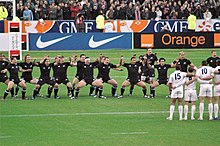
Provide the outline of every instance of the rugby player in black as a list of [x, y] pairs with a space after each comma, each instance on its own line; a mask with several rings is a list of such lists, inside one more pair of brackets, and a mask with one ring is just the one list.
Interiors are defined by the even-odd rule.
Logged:
[[217, 54], [216, 50], [212, 50], [211, 54], [212, 52], [212, 56], [207, 59], [208, 65], [212, 67], [212, 68], [216, 68], [217, 66], [218, 59], [220, 59], [218, 56], [217, 58]]
[[22, 87], [23, 88], [22, 93], [22, 99], [25, 100], [26, 86], [25, 81], [21, 79], [19, 79], [18, 74], [19, 70], [20, 72], [18, 65], [17, 66], [17, 61], [16, 57], [12, 57], [11, 60], [10, 64], [3, 70], [2, 69], [1, 73], [6, 73], [8, 70], [10, 74], [8, 86], [6, 90], [5, 91], [4, 95], [3, 100], [5, 100], [10, 90], [13, 88], [14, 84], [16, 84]]
[[7, 86], [9, 82], [9, 81], [8, 77], [6, 73], [2, 73], [5, 72], [2, 70], [6, 69], [7, 65], [8, 66], [9, 63], [6, 59], [5, 61], [5, 56], [4, 58], [3, 54], [0, 54], [0, 84], [2, 82], [6, 84]]
[[41, 87], [42, 85], [46, 84], [51, 85], [48, 88], [48, 95], [46, 96], [50, 97], [54, 86], [55, 85], [55, 81], [51, 78], [50, 77], [50, 73], [52, 66], [51, 62], [50, 64], [49, 56], [45, 56], [47, 57], [44, 57], [44, 59], [40, 61], [37, 65], [40, 69], [40, 76], [38, 81], [34, 90], [32, 99], [35, 99], [39, 91], [38, 91]]
[[191, 62], [191, 61], [185, 58], [185, 53], [184, 52], [180, 52], [179, 54], [179, 58], [175, 61], [174, 60], [173, 64], [180, 65], [181, 66], [181, 70], [179, 71], [186, 72], [187, 72], [188, 65], [189, 66], [191, 67], [195, 70], [197, 70], [196, 66], [192, 63]]
[[[165, 61], [166, 61], [165, 58], [160, 58], [159, 60], [159, 64], [155, 65], [154, 64], [154, 68], [156, 68], [158, 72], [158, 77], [156, 81], [153, 81], [152, 85], [150, 86], [153, 88], [154, 88], [162, 84], [169, 86], [168, 85], [168, 69], [170, 68], [174, 68], [175, 66], [175, 64], [166, 64]], [[155, 97], [155, 93], [152, 95], [151, 96]], [[168, 90], [171, 92], [171, 89]]]
[[[159, 61], [158, 60], [157, 56], [155, 56], [157, 55], [152, 53], [152, 49], [150, 47], [147, 51], [147, 55], [146, 53], [145, 56], [147, 59], [152, 68], [149, 70], [150, 83], [151, 81], [152, 83], [154, 76], [155, 78], [155, 73], [154, 66], [155, 62]], [[155, 88], [152, 88], [150, 85], [150, 95], [153, 95], [155, 91]]]
[[[21, 79], [25, 80], [26, 83], [37, 84], [38, 80], [39, 79], [33, 78], [32, 74], [33, 70], [33, 67], [36, 66], [35, 59], [32, 63], [31, 61], [31, 57], [28, 53], [25, 57], [25, 61], [23, 62], [17, 63], [19, 67], [20, 65], [22, 74]], [[16, 88], [15, 97], [17, 97], [18, 91], [19, 90], [18, 85]]]
[[118, 84], [114, 79], [111, 79], [109, 75], [110, 71], [111, 68], [115, 69], [121, 66], [119, 65], [121, 64], [117, 65], [111, 64], [110, 61], [109, 57], [105, 57], [104, 60], [103, 64], [102, 62], [97, 65], [98, 71], [97, 79], [101, 81], [103, 83], [107, 83], [112, 85], [112, 95], [113, 97], [117, 97], [116, 92]]
[[[99, 97], [102, 98], [103, 98], [102, 93], [103, 84], [102, 83], [100, 80], [95, 80], [94, 77], [94, 69], [99, 63], [99, 61], [91, 62], [89, 57], [86, 57], [85, 59], [85, 63], [83, 67], [83, 78], [78, 84], [76, 88], [75, 97], [71, 98], [73, 99], [78, 98], [78, 96], [80, 88], [81, 88], [89, 84], [94, 87], [99, 88]], [[92, 94], [91, 91], [92, 93], [91, 89], [89, 94], [91, 95]]]
[[128, 77], [122, 84], [120, 97], [119, 95], [118, 98], [124, 97], [123, 96], [125, 90], [125, 86], [126, 87], [130, 85], [135, 85], [139, 86], [143, 88], [143, 91], [144, 97], [148, 97], [146, 95], [146, 87], [144, 82], [140, 80], [138, 71], [140, 66], [141, 66], [141, 63], [140, 62], [136, 62], [136, 57], [132, 57], [130, 63], [126, 63], [123, 61], [121, 65], [127, 68], [128, 73]]
[[81, 54], [80, 56], [80, 60], [78, 62], [77, 60], [76, 68], [77, 66], [77, 71], [75, 77], [72, 82], [72, 87], [74, 92], [75, 88], [75, 85], [83, 79], [83, 69], [85, 62], [86, 55], [85, 54]]
[[54, 96], [55, 100], [57, 97], [57, 99], [59, 98], [58, 93], [58, 88], [59, 84], [65, 84], [71, 93], [72, 97], [74, 96], [73, 89], [72, 90], [72, 85], [67, 76], [67, 70], [69, 66], [73, 66], [74, 65], [74, 61], [70, 60], [70, 62], [65, 62], [64, 57], [62, 56], [57, 56], [55, 59], [55, 61], [52, 66], [53, 72], [53, 76], [54, 80], [56, 83], [54, 87]]

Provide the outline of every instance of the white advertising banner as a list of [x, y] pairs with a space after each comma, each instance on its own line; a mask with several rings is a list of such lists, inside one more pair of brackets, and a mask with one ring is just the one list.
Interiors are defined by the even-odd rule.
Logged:
[[1, 39], [0, 51], [8, 51], [9, 49], [9, 38], [7, 33], [0, 33], [0, 41]]
[[196, 32], [209, 32], [211, 31], [216, 32], [216, 31], [220, 32], [220, 19], [214, 19], [208, 20], [202, 19], [198, 19], [196, 23]]

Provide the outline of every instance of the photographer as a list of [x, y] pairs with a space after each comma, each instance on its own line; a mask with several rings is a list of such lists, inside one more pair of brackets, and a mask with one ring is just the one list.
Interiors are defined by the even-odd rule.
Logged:
[[199, 19], [203, 19], [203, 11], [200, 4], [199, 3], [196, 7], [195, 11], [194, 12], [194, 13], [198, 20]]

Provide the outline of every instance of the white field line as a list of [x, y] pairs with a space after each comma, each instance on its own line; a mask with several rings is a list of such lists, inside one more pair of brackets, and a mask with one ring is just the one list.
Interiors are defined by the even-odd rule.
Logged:
[[150, 132], [126, 132], [122, 133], [113, 133], [111, 134], [118, 135], [131, 135], [144, 134], [148, 134]]
[[147, 112], [111, 112], [95, 113], [82, 113], [66, 114], [32, 114], [16, 115], [0, 115], [0, 118], [11, 118], [26, 117], [42, 117], [57, 116], [83, 116], [87, 115], [85, 116], [100, 115], [131, 115], [146, 114], [160, 114], [169, 113], [169, 111], [151, 111]]
[[0, 136], [0, 139], [11, 138], [13, 136]]

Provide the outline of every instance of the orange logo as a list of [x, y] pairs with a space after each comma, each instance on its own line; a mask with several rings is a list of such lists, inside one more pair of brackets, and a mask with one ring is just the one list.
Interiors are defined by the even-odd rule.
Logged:
[[154, 46], [154, 35], [152, 34], [142, 34], [141, 37], [141, 47], [144, 48], [153, 48]]
[[215, 33], [214, 36], [214, 47], [220, 47], [220, 33]]

